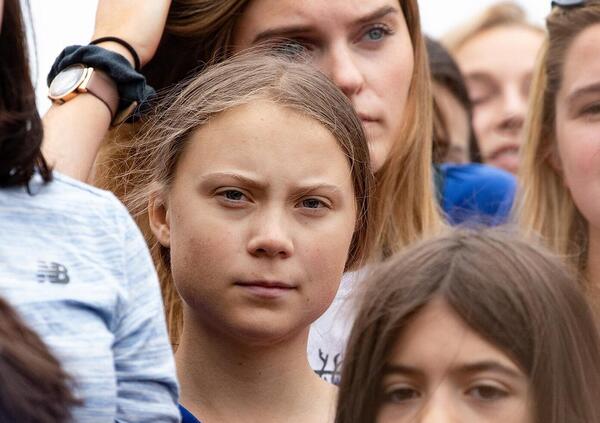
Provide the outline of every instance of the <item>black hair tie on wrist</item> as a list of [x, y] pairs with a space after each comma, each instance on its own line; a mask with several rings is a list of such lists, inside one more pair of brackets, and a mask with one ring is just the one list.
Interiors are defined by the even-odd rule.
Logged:
[[117, 37], [111, 36], [105, 36], [107, 37], [102, 37], [94, 40], [89, 43], [91, 45], [95, 45], [104, 42], [114, 42], [122, 46], [127, 49], [132, 56], [134, 61], [134, 66], [135, 70], [139, 72], [141, 67], [141, 62], [139, 56], [133, 47], [129, 43], [122, 39]]

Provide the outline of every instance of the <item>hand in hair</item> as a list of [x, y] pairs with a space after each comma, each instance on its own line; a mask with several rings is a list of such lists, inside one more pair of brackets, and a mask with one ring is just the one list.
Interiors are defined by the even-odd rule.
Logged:
[[[142, 66], [150, 61], [157, 49], [165, 26], [171, 0], [99, 0], [96, 15], [95, 27], [93, 39], [109, 36], [118, 37], [128, 42], [136, 51], [140, 58]], [[105, 48], [121, 53], [133, 63], [133, 59], [130, 53], [123, 47], [113, 42], [108, 42], [100, 44]]]

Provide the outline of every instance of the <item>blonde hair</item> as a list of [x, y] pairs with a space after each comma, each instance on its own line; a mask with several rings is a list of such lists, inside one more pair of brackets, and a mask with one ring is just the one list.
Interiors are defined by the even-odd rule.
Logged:
[[322, 124], [336, 139], [349, 164], [356, 203], [357, 219], [346, 265], [347, 270], [361, 265], [370, 252], [371, 245], [369, 227], [370, 202], [372, 197], [373, 177], [370, 168], [368, 147], [361, 123], [348, 99], [321, 73], [309, 65], [255, 53], [236, 56], [211, 67], [197, 77], [173, 89], [159, 104], [147, 123], [135, 137], [134, 143], [130, 145], [128, 171], [120, 177], [124, 185], [135, 187], [123, 197], [126, 204], [142, 227], [155, 260], [161, 281], [172, 343], [177, 344], [183, 323], [181, 302], [173, 282], [170, 267], [170, 250], [159, 244], [148, 227], [148, 199], [170, 189], [177, 164], [193, 133], [217, 115], [233, 108], [259, 100], [269, 100], [299, 113]]
[[525, 129], [526, 137], [523, 146], [519, 177], [521, 185], [516, 207], [517, 216], [520, 224], [526, 232], [538, 232], [548, 245], [565, 258], [568, 264], [583, 278], [586, 266], [588, 243], [587, 222], [578, 210], [568, 190], [565, 186], [559, 167], [555, 128], [556, 121], [555, 108], [556, 96], [562, 83], [564, 61], [569, 48], [576, 37], [589, 26], [600, 22], [600, 3], [592, 3], [588, 5], [567, 10], [556, 8], [547, 19], [548, 35], [540, 53], [536, 67], [531, 94], [529, 114]]
[[514, 26], [526, 28], [543, 34], [544, 32], [542, 28], [529, 22], [526, 14], [523, 8], [512, 1], [503, 1], [490, 6], [481, 13], [443, 37], [443, 43], [451, 52], [456, 52], [470, 40], [483, 32], [499, 27]]

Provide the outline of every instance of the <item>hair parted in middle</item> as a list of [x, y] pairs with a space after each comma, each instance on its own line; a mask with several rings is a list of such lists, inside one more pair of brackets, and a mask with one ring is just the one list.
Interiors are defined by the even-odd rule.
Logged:
[[478, 335], [507, 355], [527, 375], [532, 394], [533, 414], [537, 423], [600, 422], [600, 342], [599, 329], [591, 309], [570, 273], [557, 258], [540, 247], [533, 240], [520, 238], [514, 233], [488, 229], [483, 231], [459, 230], [423, 241], [382, 264], [364, 286], [360, 308], [351, 333], [342, 372], [336, 423], [360, 423], [376, 421], [378, 410], [384, 397], [382, 380], [392, 350], [401, 333], [426, 306], [435, 300], [442, 300]]
[[361, 123], [348, 99], [321, 73], [309, 65], [281, 57], [269, 56], [260, 50], [239, 55], [211, 67], [197, 77], [191, 79], [176, 87], [165, 96], [144, 128], [140, 131], [129, 151], [128, 173], [121, 175], [125, 185], [137, 187], [125, 196], [125, 203], [134, 215], [145, 234], [152, 251], [161, 281], [172, 343], [177, 344], [182, 325], [181, 303], [172, 281], [170, 270], [169, 249], [158, 244], [148, 227], [147, 205], [150, 197], [169, 189], [173, 178], [177, 163], [194, 132], [220, 113], [255, 101], [266, 100], [299, 113], [322, 124], [334, 137], [348, 161], [356, 201], [357, 219], [345, 269], [350, 269], [361, 266], [370, 254], [373, 239], [369, 230], [370, 219], [370, 206], [374, 182], [370, 167], [368, 146]]
[[[432, 155], [433, 118], [430, 75], [424, 38], [421, 29], [419, 10], [417, 0], [398, 0], [406, 21], [412, 44], [414, 57], [414, 68], [403, 116], [397, 117], [403, 120], [402, 134], [394, 144], [384, 165], [377, 173], [376, 194], [373, 203], [373, 222], [371, 229], [374, 240], [373, 259], [379, 259], [393, 253], [422, 238], [439, 232], [443, 226], [443, 220], [435, 199], [435, 190], [431, 165]], [[164, 35], [155, 57], [142, 70], [151, 85], [160, 90], [170, 86], [203, 69], [206, 65], [224, 60], [232, 54], [231, 41], [236, 24], [251, 0], [174, 0], [170, 10]], [[96, 184], [115, 193], [119, 198], [136, 186], [126, 186], [114, 176], [131, 171], [127, 157], [129, 147], [141, 125], [128, 125], [112, 133], [102, 149], [96, 168]]]

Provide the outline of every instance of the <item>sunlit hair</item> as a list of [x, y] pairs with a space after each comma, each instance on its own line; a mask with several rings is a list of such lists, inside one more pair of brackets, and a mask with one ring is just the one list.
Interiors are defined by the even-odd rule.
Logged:
[[542, 34], [544, 33], [543, 29], [529, 21], [523, 8], [513, 1], [503, 1], [490, 6], [481, 13], [463, 24], [443, 37], [443, 43], [449, 50], [455, 53], [459, 50], [469, 41], [481, 33], [493, 29], [500, 27], [513, 26], [527, 28]]
[[236, 107], [261, 100], [268, 100], [318, 122], [334, 136], [342, 152], [347, 158], [355, 195], [357, 219], [346, 265], [347, 270], [362, 265], [370, 252], [371, 241], [369, 229], [370, 204], [374, 182], [370, 168], [368, 147], [361, 123], [348, 99], [326, 78], [311, 66], [287, 59], [273, 57], [259, 52], [240, 55], [209, 68], [197, 77], [184, 82], [162, 100], [144, 128], [139, 132], [129, 150], [128, 172], [122, 175], [125, 186], [134, 186], [134, 190], [124, 195], [126, 203], [141, 225], [153, 252], [161, 280], [172, 342], [177, 343], [182, 325], [182, 314], [180, 300], [174, 288], [169, 266], [169, 249], [158, 244], [148, 228], [147, 204], [149, 198], [169, 190], [178, 161], [195, 131], [221, 113]]
[[572, 276], [557, 258], [536, 245], [534, 241], [520, 239], [514, 234], [487, 230], [482, 232], [462, 230], [422, 242], [383, 264], [365, 285], [359, 310], [349, 341], [342, 372], [336, 423], [362, 423], [375, 421], [383, 399], [383, 377], [393, 348], [402, 332], [428, 304], [435, 300], [442, 300], [478, 335], [507, 355], [527, 376], [531, 390], [531, 404], [536, 423], [587, 423], [600, 421], [600, 337], [593, 315]]
[[540, 233], [551, 248], [566, 259], [569, 264], [580, 273], [583, 281], [585, 272], [588, 247], [587, 222], [577, 209], [561, 175], [556, 140], [556, 116], [555, 107], [556, 97], [562, 83], [564, 62], [569, 48], [577, 36], [589, 26], [600, 23], [600, 3], [592, 2], [585, 6], [564, 10], [557, 8], [547, 18], [548, 35], [543, 45], [534, 74], [530, 100], [529, 113], [525, 127], [525, 141], [522, 147], [519, 175], [520, 187], [516, 209], [517, 217], [524, 231]]
[[[406, 20], [414, 52], [414, 68], [404, 114], [401, 118], [404, 124], [401, 134], [391, 150], [387, 162], [377, 174], [377, 191], [373, 207], [374, 218], [372, 228], [376, 246], [373, 259], [388, 255], [423, 237], [437, 232], [442, 225], [441, 215], [437, 209], [431, 164], [432, 126], [433, 121], [430, 84], [426, 50], [421, 29], [417, 0], [401, 0], [400, 5]], [[202, 69], [208, 63], [215, 63], [232, 55], [231, 40], [236, 21], [241, 17], [250, 0], [174, 0], [168, 18], [166, 32], [154, 58], [143, 70], [150, 84], [159, 89], [168, 87], [194, 72]], [[122, 148], [123, 143], [131, 142], [138, 127], [121, 128], [117, 141], [111, 140], [105, 144], [98, 160], [96, 183], [120, 196], [132, 187], [121, 186], [114, 176], [127, 170], [126, 150]]]
[[[25, 21], [22, 13], [20, 0], [6, 0], [0, 3], [0, 8], [4, 7], [0, 24], [0, 171], [0, 187], [26, 185], [37, 170], [45, 181], [50, 181], [51, 173], [40, 151], [43, 137], [42, 123], [36, 107], [35, 92], [31, 81]], [[25, 11], [29, 11], [28, 2], [22, 2], [26, 6]]]
[[34, 423], [66, 423], [71, 421], [71, 408], [80, 403], [71, 392], [70, 388], [73, 382], [62, 368], [59, 362], [51, 353], [48, 348], [34, 331], [27, 327], [15, 311], [4, 299], [0, 298], [0, 421], [5, 422]]

